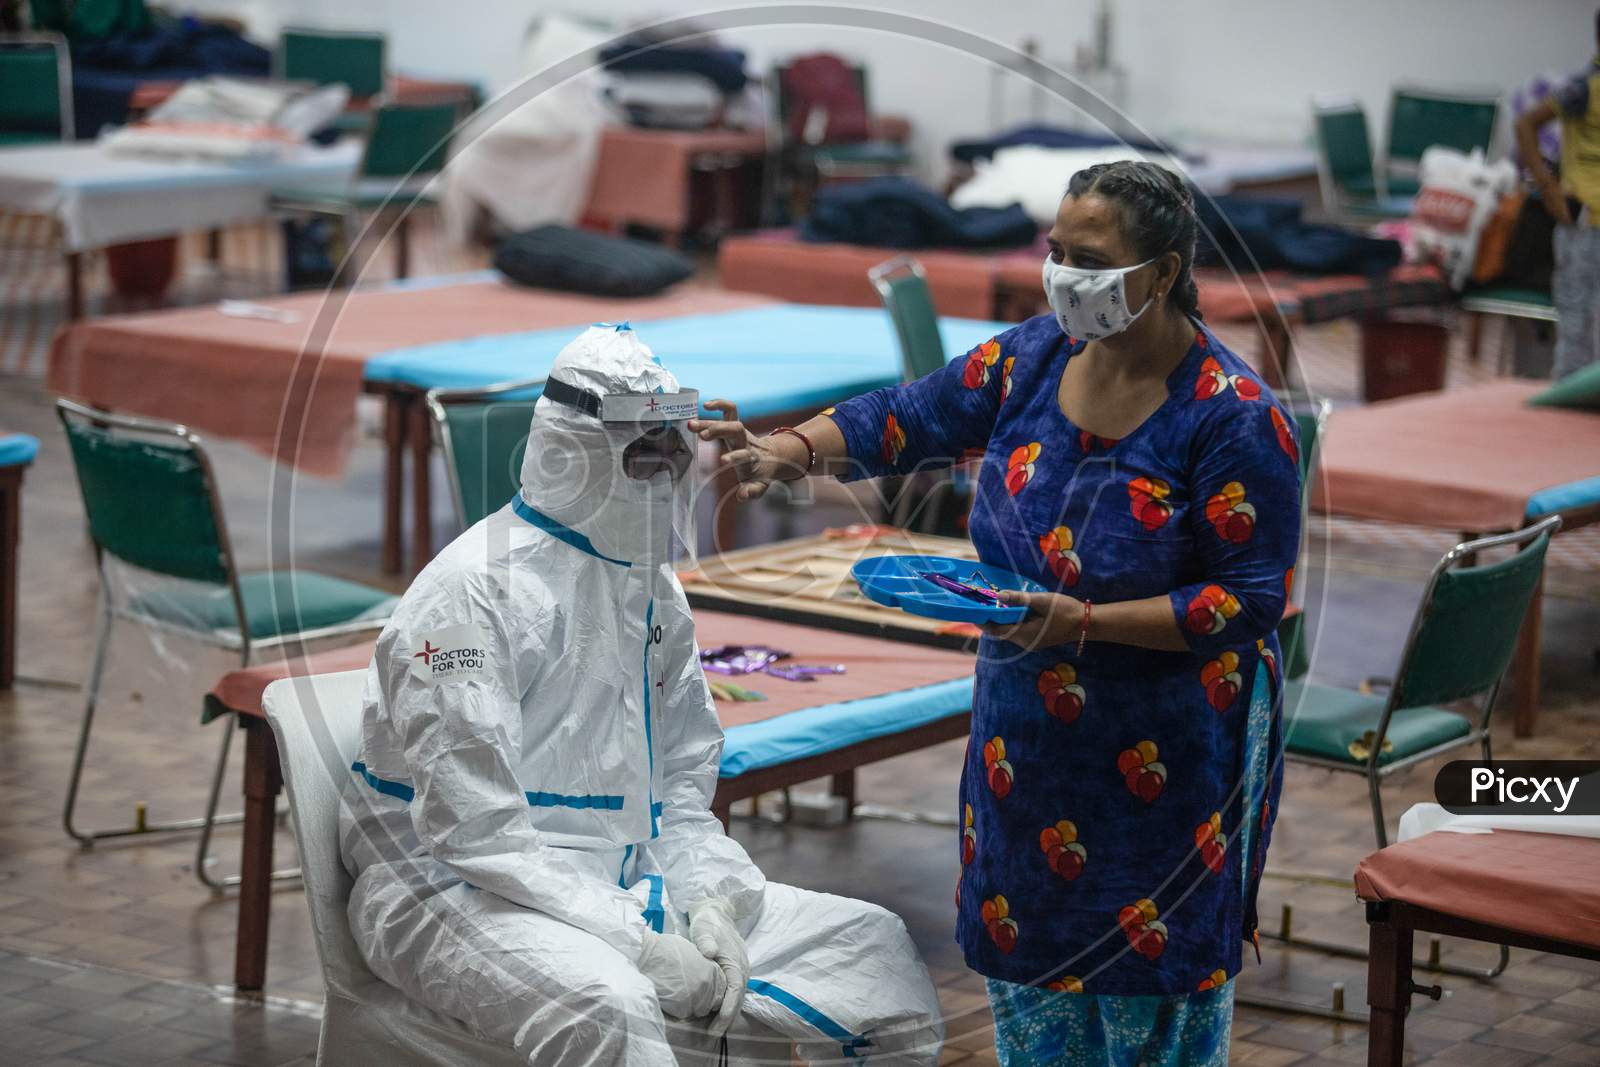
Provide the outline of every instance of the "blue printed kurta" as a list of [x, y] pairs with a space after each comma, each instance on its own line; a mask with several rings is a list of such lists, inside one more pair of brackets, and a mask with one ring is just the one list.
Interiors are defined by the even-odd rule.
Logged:
[[[1097, 605], [1166, 596], [1190, 651], [1169, 653], [1097, 641], [1032, 651], [986, 637], [980, 645], [971, 733], [960, 788], [961, 848], [957, 934], [969, 966], [991, 979], [1106, 995], [1166, 995], [1214, 989], [1240, 969], [1242, 940], [1254, 934], [1254, 890], [1282, 780], [1276, 760], [1260, 818], [1241, 828], [1248, 707], [1258, 664], [1278, 691], [1276, 626], [1286, 605], [1300, 529], [1298, 445], [1292, 420], [1252, 371], [1203, 327], [1168, 380], [1169, 398], [1124, 440], [1107, 440], [1078, 429], [1061, 411], [1056, 394], [1066, 362], [1083, 349], [1046, 314], [1018, 325], [922, 380], [855, 398], [832, 411], [862, 476], [910, 473], [984, 449], [969, 529], [980, 558]], [[1251, 871], [1242, 870], [1241, 834], [1250, 834]], [[1275, 699], [1269, 746], [1277, 750], [1279, 713]]]

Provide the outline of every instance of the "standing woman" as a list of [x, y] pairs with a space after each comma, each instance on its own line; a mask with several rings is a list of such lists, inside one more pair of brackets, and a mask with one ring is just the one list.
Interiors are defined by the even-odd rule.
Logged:
[[1009, 597], [1031, 610], [1015, 627], [988, 626], [979, 647], [971, 733], [960, 786], [961, 848], [957, 936], [969, 965], [987, 977], [1001, 1064], [1224, 1064], [1243, 942], [1255, 939], [1255, 893], [1280, 783], [1277, 625], [1284, 610], [1299, 540], [1299, 482], [1294, 424], [1260, 379], [1201, 324], [1191, 269], [1198, 228], [1190, 194], [1177, 176], [1149, 163], [1121, 162], [1091, 167], [1073, 176], [1051, 232], [1042, 278], [1053, 314], [1027, 320], [922, 380], [855, 398], [795, 429], [751, 438], [730, 405], [713, 401], [723, 420], [690, 422], [704, 439], [726, 441], [746, 500], [774, 483], [829, 468], [845, 477], [904, 474], [985, 450], [969, 530], [981, 559], [1032, 578], [1053, 592]]

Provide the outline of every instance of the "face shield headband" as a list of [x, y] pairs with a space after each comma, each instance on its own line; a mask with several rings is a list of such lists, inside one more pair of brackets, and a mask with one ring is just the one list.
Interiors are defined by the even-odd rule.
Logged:
[[636, 426], [643, 432], [623, 449], [622, 468], [628, 478], [645, 481], [661, 473], [668, 473], [674, 482], [680, 481], [694, 464], [695, 449], [682, 422], [699, 414], [698, 390], [683, 390], [670, 394], [598, 394], [556, 379], [545, 382], [543, 393], [546, 398], [583, 413], [613, 427], [617, 424]]

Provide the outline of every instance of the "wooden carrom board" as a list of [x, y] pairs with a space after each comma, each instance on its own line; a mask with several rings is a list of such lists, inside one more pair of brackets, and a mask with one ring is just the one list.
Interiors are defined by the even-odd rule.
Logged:
[[727, 552], [702, 559], [697, 569], [678, 575], [692, 607], [829, 628], [839, 631], [975, 652], [978, 629], [972, 625], [921, 617], [875, 603], [861, 593], [850, 573], [855, 563], [866, 558], [890, 554], [938, 555], [977, 560], [977, 552], [968, 540], [913, 533], [894, 527], [863, 525], [828, 530], [824, 533]]

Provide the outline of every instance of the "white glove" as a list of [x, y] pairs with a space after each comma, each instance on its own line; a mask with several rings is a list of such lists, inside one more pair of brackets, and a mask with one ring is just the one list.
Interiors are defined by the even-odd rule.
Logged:
[[712, 1014], [723, 1000], [727, 989], [727, 981], [721, 968], [704, 956], [688, 939], [673, 934], [658, 934], [652, 930], [645, 930], [638, 968], [655, 986], [663, 1012], [676, 1018], [693, 1019]]
[[726, 899], [719, 898], [699, 902], [689, 909], [690, 939], [702, 955], [715, 962], [725, 976], [727, 989], [715, 1019], [707, 1027], [715, 1037], [725, 1034], [739, 1014], [750, 974], [750, 966], [746, 947], [735, 925], [732, 904]]

